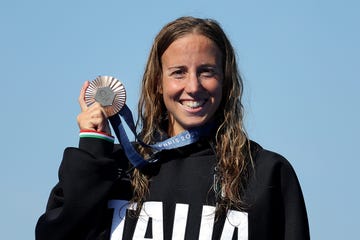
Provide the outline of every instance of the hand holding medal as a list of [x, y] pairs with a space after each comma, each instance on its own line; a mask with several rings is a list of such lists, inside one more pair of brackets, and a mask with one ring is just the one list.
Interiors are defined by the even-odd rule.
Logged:
[[[99, 103], [103, 110], [103, 117], [99, 117], [99, 122], [103, 121], [104, 117], [108, 118], [117, 137], [121, 146], [122, 146], [127, 157], [134, 167], [141, 168], [148, 164], [136, 151], [133, 147], [128, 138], [122, 123], [120, 116], [124, 119], [129, 127], [136, 136], [135, 127], [131, 111], [125, 104], [126, 98], [126, 93], [124, 85], [116, 78], [109, 76], [99, 76], [88, 85], [84, 94], [84, 100], [87, 107], [89, 107], [95, 103]], [[84, 112], [85, 107], [82, 108]]]

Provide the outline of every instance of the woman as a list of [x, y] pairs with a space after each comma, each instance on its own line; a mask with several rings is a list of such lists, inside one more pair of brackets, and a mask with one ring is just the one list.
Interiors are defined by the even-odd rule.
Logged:
[[[278, 154], [262, 149], [260, 145], [247, 139], [243, 124], [243, 108], [241, 103], [242, 81], [238, 72], [234, 50], [219, 24], [212, 20], [189, 17], [182, 17], [166, 25], [157, 36], [152, 47], [143, 78], [139, 107], [140, 138], [145, 142], [151, 144], [195, 128], [207, 129], [196, 143], [160, 152], [157, 156], [158, 161], [142, 169], [132, 170], [121, 148], [114, 145], [104, 109], [97, 103], [87, 107], [84, 98], [86, 89], [89, 83], [85, 83], [80, 94], [79, 101], [82, 111], [79, 115], [80, 139], [79, 148], [66, 148], [59, 172], [59, 182], [51, 192], [46, 212], [40, 217], [36, 229], [37, 239], [236, 239], [309, 239], [309, 233], [306, 210], [300, 186], [295, 173], [288, 161]], [[138, 145], [138, 150], [146, 159], [151, 155], [151, 150]]]

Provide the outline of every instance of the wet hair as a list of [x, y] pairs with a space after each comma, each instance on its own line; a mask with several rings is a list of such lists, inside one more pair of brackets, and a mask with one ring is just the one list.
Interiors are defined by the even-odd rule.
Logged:
[[[156, 36], [150, 52], [143, 77], [141, 93], [138, 108], [138, 124], [140, 131], [140, 136], [145, 142], [152, 143], [159, 134], [167, 131], [167, 113], [160, 90], [162, 75], [162, 64], [161, 57], [169, 46], [176, 40], [188, 34], [198, 34], [206, 37], [215, 43], [221, 52], [223, 73], [222, 92], [222, 100], [215, 114], [215, 118], [218, 124], [215, 139], [215, 148], [217, 159], [216, 174], [217, 180], [213, 187], [220, 190], [216, 191], [218, 202], [217, 207], [223, 210], [231, 208], [235, 208], [240, 209], [243, 202], [241, 198], [241, 194], [247, 174], [248, 156], [249, 142], [245, 133], [243, 123], [243, 107], [241, 100], [243, 89], [243, 82], [238, 70], [235, 52], [228, 38], [218, 22], [211, 19], [204, 19], [192, 17], [181, 17], [165, 25]], [[133, 175], [132, 182], [134, 190], [133, 202], [141, 203], [148, 192], [148, 176], [136, 170]], [[146, 155], [146, 150], [142, 149], [143, 155]]]

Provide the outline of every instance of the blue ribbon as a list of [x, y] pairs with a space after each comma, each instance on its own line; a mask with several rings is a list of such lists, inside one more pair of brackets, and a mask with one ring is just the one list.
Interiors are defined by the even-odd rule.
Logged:
[[188, 145], [197, 142], [201, 136], [208, 135], [209, 131], [210, 131], [212, 126], [194, 128], [184, 131], [177, 135], [155, 144], [150, 145], [143, 142], [137, 138], [136, 129], [133, 118], [131, 110], [125, 104], [118, 114], [113, 115], [109, 119], [113, 129], [118, 139], [121, 146], [122, 146], [126, 156], [133, 166], [140, 169], [145, 167], [150, 163], [157, 161], [157, 158], [150, 158], [149, 160], [145, 160], [134, 148], [130, 141], [124, 128], [120, 117], [122, 117], [140, 144], [153, 150], [153, 155], [163, 150], [168, 150]]

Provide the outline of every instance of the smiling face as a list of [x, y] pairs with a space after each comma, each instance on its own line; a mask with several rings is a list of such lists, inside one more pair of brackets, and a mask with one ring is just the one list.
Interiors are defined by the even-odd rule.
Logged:
[[173, 136], [187, 129], [203, 125], [213, 118], [222, 98], [222, 85], [223, 77], [221, 57], [221, 52], [215, 43], [205, 36], [193, 33], [195, 34], [188, 34], [172, 42], [161, 57], [162, 67], [162, 83], [160, 92], [162, 93], [164, 103], [167, 109], [169, 118], [169, 134]]

